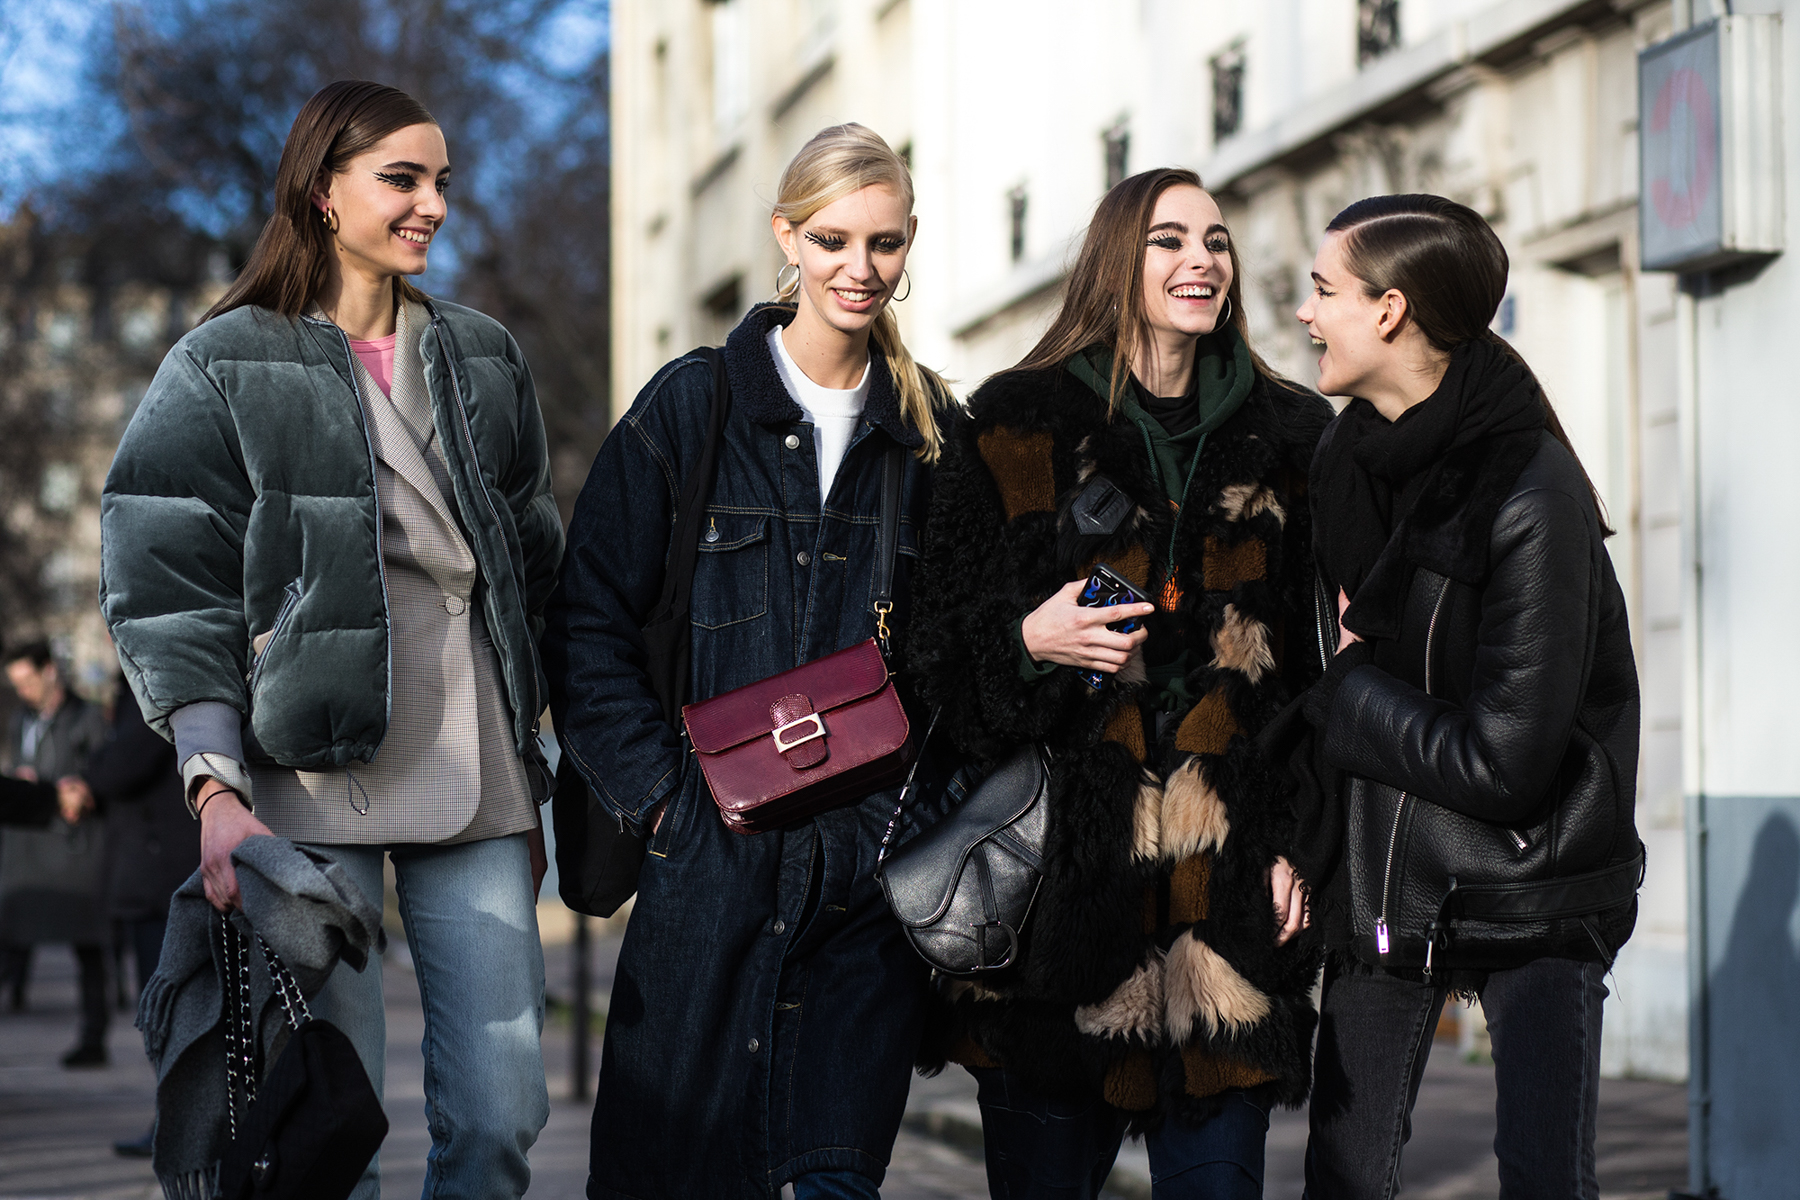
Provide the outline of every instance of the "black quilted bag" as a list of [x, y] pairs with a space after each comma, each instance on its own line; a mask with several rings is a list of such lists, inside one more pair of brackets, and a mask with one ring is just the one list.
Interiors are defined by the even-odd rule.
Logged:
[[[220, 1163], [220, 1200], [346, 1200], [377, 1152], [390, 1126], [350, 1038], [329, 1022], [312, 1018], [297, 982], [259, 934], [256, 938], [293, 1032], [267, 1076], [257, 1084], [246, 944], [231, 920], [223, 924], [228, 974], [236, 975], [237, 995], [226, 997], [227, 1071], [232, 1140]], [[241, 1123], [238, 1119], [240, 1097], [247, 1103]]]
[[[915, 949], [936, 971], [955, 978], [971, 978], [1017, 966], [1023, 953], [1026, 926], [1041, 880], [1047, 828], [1049, 775], [1047, 755], [1036, 743], [1020, 747], [941, 821], [894, 849], [890, 848], [915, 781], [910, 775], [885, 835], [875, 871], [890, 907]], [[938, 718], [935, 714], [924, 738], [927, 742]]]

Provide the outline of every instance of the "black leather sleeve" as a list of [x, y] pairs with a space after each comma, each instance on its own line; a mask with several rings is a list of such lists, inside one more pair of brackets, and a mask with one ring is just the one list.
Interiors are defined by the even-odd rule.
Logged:
[[1491, 576], [1482, 594], [1475, 674], [1465, 707], [1433, 697], [1371, 664], [1358, 667], [1345, 678], [1334, 699], [1325, 735], [1327, 756], [1343, 769], [1410, 792], [1471, 817], [1511, 824], [1535, 811], [1552, 784], [1577, 715], [1588, 659], [1594, 584], [1592, 519], [1581, 501], [1564, 491], [1537, 489], [1510, 498], [1494, 524]]

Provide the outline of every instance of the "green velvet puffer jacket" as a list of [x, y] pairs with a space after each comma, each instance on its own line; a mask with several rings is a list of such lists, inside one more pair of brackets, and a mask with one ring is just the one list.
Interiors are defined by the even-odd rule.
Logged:
[[[167, 738], [170, 714], [193, 702], [224, 702], [245, 715], [244, 752], [249, 761], [314, 768], [372, 760], [386, 731], [390, 701], [389, 627], [373, 449], [355, 389], [352, 352], [343, 331], [327, 322], [244, 306], [203, 323], [170, 350], [124, 434], [103, 491], [100, 601], [123, 667], [148, 722]], [[425, 377], [458, 514], [479, 566], [477, 596], [499, 655], [520, 754], [532, 744], [547, 692], [534, 648], [564, 539], [551, 489], [544, 430], [529, 371], [517, 344], [500, 323], [468, 308], [431, 300], [431, 323], [421, 342]], [[266, 633], [260, 654], [252, 654], [253, 640]]]

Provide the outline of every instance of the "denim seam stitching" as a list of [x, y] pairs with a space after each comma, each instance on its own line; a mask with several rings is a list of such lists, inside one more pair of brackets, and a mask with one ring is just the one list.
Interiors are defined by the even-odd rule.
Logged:
[[1428, 990], [1426, 1002], [1420, 1007], [1406, 1061], [1404, 1091], [1389, 1150], [1385, 1196], [1390, 1200], [1398, 1193], [1399, 1169], [1404, 1143], [1403, 1135], [1414, 1101], [1412, 1085], [1421, 1048], [1425, 1043], [1429, 1016], [1435, 1006], [1430, 999], [1436, 993]]
[[[423, 1043], [424, 1085], [429, 1116], [428, 1131], [432, 1138], [432, 1149], [427, 1156], [427, 1173], [431, 1183], [430, 1195], [436, 1195], [443, 1176], [438, 1167], [440, 1145], [447, 1148], [450, 1140], [448, 1128], [444, 1125], [440, 1104], [433, 1103], [435, 1090], [431, 1083], [439, 1071], [435, 1059], [437, 1040], [425, 970], [419, 969], [416, 953], [414, 959], [414, 974], [421, 996], [421, 1013], [425, 1028]], [[408, 890], [396, 862], [395, 867], [395, 887], [403, 928], [406, 932], [409, 953], [413, 952], [412, 927]]]

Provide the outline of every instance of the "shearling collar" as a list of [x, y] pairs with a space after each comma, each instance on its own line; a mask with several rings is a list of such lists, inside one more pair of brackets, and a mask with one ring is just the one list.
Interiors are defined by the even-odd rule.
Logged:
[[[752, 308], [728, 337], [724, 351], [734, 404], [752, 420], [765, 425], [790, 424], [804, 420], [804, 413], [784, 386], [766, 341], [769, 328], [790, 323], [796, 312], [792, 305], [765, 303]], [[900, 409], [899, 397], [884, 356], [871, 347], [869, 387], [863, 418], [904, 446], [915, 449], [923, 444], [923, 436], [905, 422]]]

